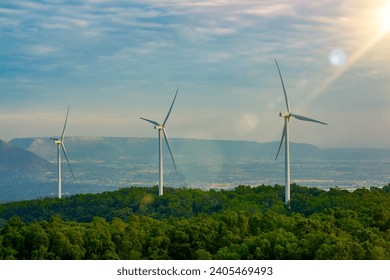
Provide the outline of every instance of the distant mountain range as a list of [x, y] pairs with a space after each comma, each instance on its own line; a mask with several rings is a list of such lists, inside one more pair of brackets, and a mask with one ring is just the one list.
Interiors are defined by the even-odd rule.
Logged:
[[[153, 138], [100, 137], [69, 137], [64, 140], [68, 151], [70, 159], [76, 161], [89, 159], [90, 160], [139, 160], [146, 162], [157, 157], [157, 139]], [[207, 140], [174, 138], [170, 140], [171, 147], [175, 158], [204, 158], [247, 159], [262, 159], [267, 160], [275, 158], [279, 142], [269, 142], [263, 143], [252, 141], [220, 140]], [[390, 157], [390, 149], [366, 148], [344, 148], [322, 149], [311, 144], [291, 143], [291, 157], [297, 159], [303, 159], [307, 158], [314, 159], [346, 160], [371, 159], [381, 159]], [[47, 160], [56, 160], [56, 150], [52, 142], [49, 138], [16, 138], [8, 143], [12, 146], [27, 150], [34, 153]], [[281, 160], [284, 156], [283, 149], [285, 149], [283, 144], [280, 155]], [[167, 153], [166, 147], [164, 147], [165, 153]]]
[[[157, 139], [151, 138], [132, 138], [110, 137], [67, 137], [65, 142], [69, 156], [73, 161], [88, 160], [129, 160], [133, 159], [139, 161], [146, 162], [157, 157], [158, 144]], [[261, 143], [252, 141], [209, 140], [174, 138], [170, 140], [171, 147], [175, 158], [199, 159], [200, 158], [223, 158], [232, 160], [244, 158], [265, 159], [274, 159], [278, 146], [278, 142]], [[56, 157], [56, 150], [49, 138], [18, 138], [9, 142], [13, 146], [28, 150], [48, 160], [54, 160]], [[324, 156], [324, 151], [316, 146], [308, 144], [300, 144], [292, 143], [292, 156], [299, 158], [320, 158]], [[164, 153], [168, 153], [166, 147], [164, 147]]]
[[[170, 143], [179, 174], [175, 174], [167, 147], [163, 146], [164, 156], [164, 174], [166, 186], [181, 187], [218, 188], [235, 187], [241, 184], [256, 186], [262, 184], [284, 184], [284, 145], [276, 162], [275, 158], [279, 143], [275, 142], [262, 143], [251, 141], [208, 140], [172, 138]], [[75, 176], [75, 181], [71, 176], [67, 164], [63, 164], [62, 174], [64, 195], [69, 194], [107, 191], [130, 186], [152, 186], [158, 183], [158, 138], [94, 137], [66, 137], [65, 142], [68, 154]], [[380, 186], [390, 182], [390, 149], [322, 149], [310, 144], [291, 143], [292, 181], [308, 186], [330, 187], [334, 186], [359, 187], [369, 184]], [[0, 141], [0, 201], [18, 200], [44, 196], [54, 196], [57, 190], [56, 159], [56, 147], [49, 138], [37, 137], [39, 138], [17, 138], [8, 143]]]

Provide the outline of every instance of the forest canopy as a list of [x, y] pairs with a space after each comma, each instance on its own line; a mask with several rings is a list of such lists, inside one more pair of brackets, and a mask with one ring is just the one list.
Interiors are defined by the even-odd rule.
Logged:
[[97, 194], [81, 194], [61, 199], [53, 198], [0, 204], [0, 259], [283, 259], [390, 259], [390, 184], [381, 188], [359, 189], [352, 192], [336, 188], [326, 191], [292, 184], [291, 204], [288, 208], [283, 203], [284, 187], [278, 185], [253, 187], [239, 186], [231, 190], [205, 190], [182, 188], [166, 188], [162, 197], [157, 196], [157, 187], [149, 188], [133, 187]]

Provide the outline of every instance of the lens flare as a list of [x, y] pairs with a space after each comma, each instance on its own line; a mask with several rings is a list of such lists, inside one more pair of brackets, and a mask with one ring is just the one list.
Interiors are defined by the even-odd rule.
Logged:
[[378, 31], [371, 39], [366, 40], [366, 42], [353, 52], [349, 52], [348, 56], [344, 53], [337, 51], [332, 52], [329, 56], [330, 63], [334, 66], [341, 66], [343, 67], [338, 67], [337, 71], [332, 71], [334, 72], [318, 86], [305, 101], [306, 102], [301, 103], [301, 107], [304, 107], [314, 99], [323, 94], [331, 84], [332, 84], [342, 75], [347, 71], [358, 61], [370, 50], [384, 38], [390, 33], [390, 0], [381, 8], [377, 10], [377, 14], [373, 14], [377, 19], [380, 23], [381, 28]]
[[343, 50], [337, 49], [335, 50], [334, 50], [330, 53], [329, 58], [330, 62], [333, 66], [338, 67], [342, 66], [346, 63], [347, 59], [347, 56]]

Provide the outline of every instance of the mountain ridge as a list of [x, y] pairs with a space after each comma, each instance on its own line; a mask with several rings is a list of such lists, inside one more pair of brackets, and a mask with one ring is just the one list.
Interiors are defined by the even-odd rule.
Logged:
[[51, 164], [46, 160], [32, 152], [22, 148], [14, 146], [0, 139], [0, 171], [5, 172], [25, 172], [47, 171], [51, 168]]
[[[176, 187], [187, 187], [207, 189], [213, 188], [222, 189], [231, 188], [242, 184], [256, 186], [263, 184], [271, 185], [284, 183], [284, 144], [277, 160], [274, 159], [280, 142], [275, 141], [262, 143], [254, 141], [236, 140], [213, 140], [182, 138], [170, 138], [170, 144], [178, 171], [176, 175], [167, 147], [163, 143], [164, 163], [164, 176], [167, 186]], [[101, 192], [134, 186], [155, 186], [158, 182], [158, 138], [116, 137], [65, 137], [65, 144], [75, 177], [74, 181], [64, 160], [62, 170], [64, 195]], [[292, 182], [327, 189], [331, 187], [356, 188], [371, 186], [382, 186], [390, 182], [388, 171], [390, 167], [390, 149], [342, 149], [323, 149], [310, 144], [291, 143], [291, 157]], [[20, 200], [35, 197], [53, 196], [57, 193], [56, 148], [51, 139], [43, 137], [19, 138], [10, 141], [10, 145], [30, 150], [52, 164], [48, 173], [36, 172], [33, 176], [0, 174], [0, 201]]]
[[[156, 156], [158, 147], [156, 138], [148, 137], [121, 137], [91, 136], [73, 136], [65, 138], [65, 143], [70, 156], [74, 160], [84, 159], [107, 160], [115, 160], [132, 157], [136, 160], [140, 160], [145, 163]], [[171, 138], [170, 140], [172, 151], [175, 157], [209, 157], [215, 155], [225, 158], [232, 158], [275, 159], [279, 141], [262, 142], [250, 140], [231, 140], [209, 139], [183, 138]], [[390, 149], [384, 148], [320, 148], [312, 144], [291, 142], [291, 157], [297, 159], [312, 158], [310, 159], [345, 160], [376, 159], [390, 158]], [[8, 143], [14, 146], [28, 150], [47, 160], [56, 160], [56, 151], [52, 146], [52, 142], [49, 137], [31, 137], [29, 138], [17, 138], [13, 139]], [[279, 156], [280, 159], [284, 158], [284, 146], [283, 144]], [[167, 153], [166, 147], [164, 147], [162, 152]]]
[[[138, 137], [84, 137], [74, 136], [65, 138], [65, 144], [70, 157], [74, 160], [90, 158], [98, 159], [100, 155], [102, 159], [116, 159], [127, 155], [140, 159], [155, 157], [158, 142], [156, 138]], [[215, 140], [184, 138], [171, 138], [170, 141], [172, 151], [175, 157], [186, 156], [192, 157], [211, 156], [217, 154], [226, 158], [233, 157], [242, 157], [275, 159], [277, 148], [279, 143], [277, 141], [261, 143], [261, 142], [241, 140]], [[50, 138], [35, 137], [33, 138], [15, 138], [9, 143], [17, 147], [29, 150], [46, 159], [51, 160], [55, 159], [55, 150], [52, 146]], [[291, 143], [292, 148], [292, 156], [303, 158], [317, 156], [321, 156], [323, 150], [311, 144], [299, 143]], [[280, 157], [284, 157], [281, 153]]]

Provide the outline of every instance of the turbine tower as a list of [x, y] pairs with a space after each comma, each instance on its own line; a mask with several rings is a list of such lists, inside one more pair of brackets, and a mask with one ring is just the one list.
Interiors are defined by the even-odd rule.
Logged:
[[68, 116], [69, 112], [69, 106], [68, 108], [64, 125], [62, 133], [60, 138], [50, 138], [57, 146], [57, 161], [58, 181], [58, 198], [61, 198], [62, 189], [61, 170], [61, 148], [63, 152], [67, 162], [73, 178], [74, 180], [74, 177], [72, 169], [70, 165], [66, 150], [64, 143], [64, 134], [67, 123]]
[[163, 123], [161, 124], [155, 121], [147, 119], [141, 117], [140, 119], [144, 120], [154, 125], [154, 128], [158, 130], [159, 154], [159, 196], [163, 196], [163, 166], [162, 145], [162, 141], [163, 135], [169, 151], [175, 169], [176, 175], [177, 173], [176, 165], [169, 145], [169, 144], [167, 136], [165, 129], [166, 124], [169, 117], [175, 101], [178, 92], [178, 88], [177, 90], [172, 103]]
[[316, 120], [303, 116], [292, 113], [289, 105], [285, 87], [279, 66], [276, 59], [275, 61], [279, 74], [284, 94], [287, 110], [287, 112], [281, 112], [279, 115], [284, 118], [284, 126], [281, 139], [278, 150], [275, 160], [277, 159], [282, 145], [283, 141], [285, 141], [285, 204], [288, 205], [290, 201], [290, 164], [289, 141], [289, 125], [290, 117], [292, 117], [302, 121], [306, 121], [318, 123], [325, 125], [327, 125], [326, 123]]

